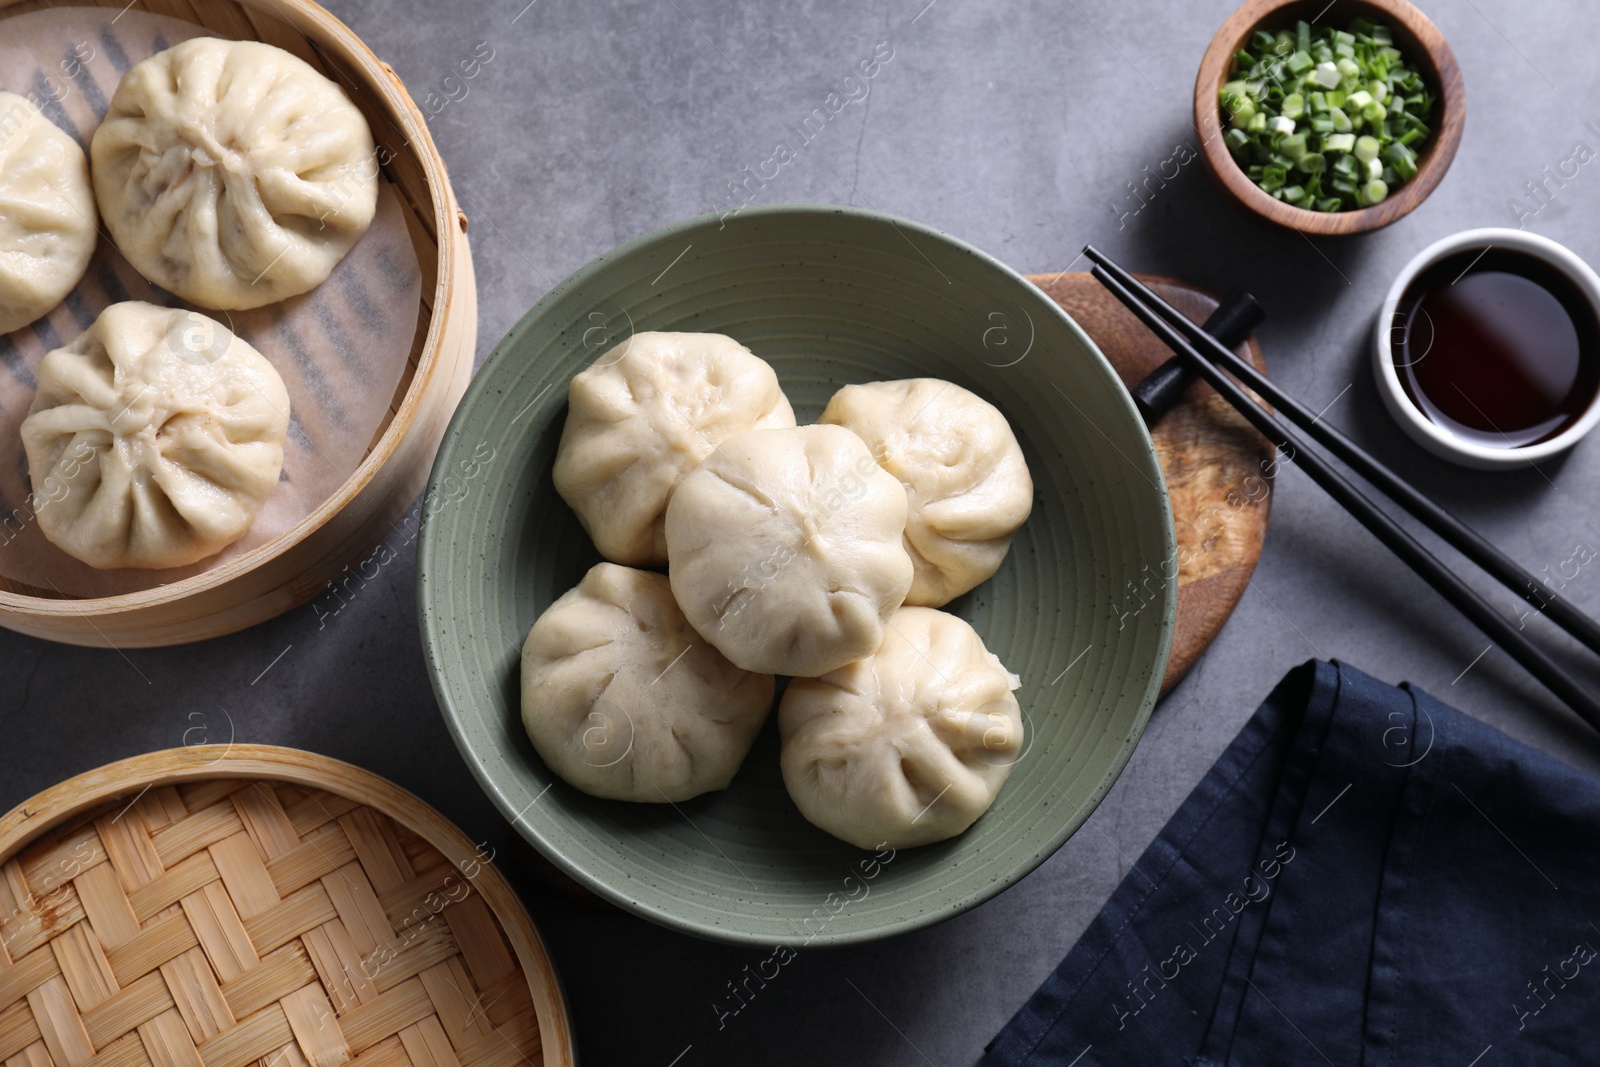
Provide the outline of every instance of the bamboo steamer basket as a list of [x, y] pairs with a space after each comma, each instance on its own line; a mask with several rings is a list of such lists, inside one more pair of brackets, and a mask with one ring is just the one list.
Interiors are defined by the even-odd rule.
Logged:
[[[164, 646], [213, 638], [263, 622], [313, 598], [353, 562], [390, 532], [424, 487], [442, 434], [471, 374], [477, 331], [477, 298], [465, 216], [458, 205], [424, 119], [393, 70], [373, 54], [350, 29], [318, 5], [302, 0], [134, 0], [131, 7], [195, 23], [216, 37], [261, 40], [294, 53], [336, 81], [363, 112], [377, 139], [394, 153], [381, 172], [399, 194], [422, 275], [422, 299], [408, 363], [385, 419], [369, 446], [366, 457], [340, 488], [293, 528], [264, 545], [196, 575], [163, 586], [121, 595], [79, 599], [0, 578], [0, 626], [64, 643], [115, 648]], [[55, 6], [48, 0], [0, 0], [0, 20]], [[84, 0], [74, 6], [124, 9], [125, 0]]]
[[160, 751], [109, 765], [48, 789], [0, 820], [0, 1062], [28, 1067], [338, 1067], [571, 1065], [575, 1060], [568, 1013], [556, 976], [535, 928], [489, 856], [434, 810], [390, 782], [354, 767], [306, 752], [269, 746], [211, 745]]

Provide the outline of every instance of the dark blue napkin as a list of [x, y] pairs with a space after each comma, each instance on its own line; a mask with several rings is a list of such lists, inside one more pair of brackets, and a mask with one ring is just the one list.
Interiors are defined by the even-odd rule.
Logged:
[[1204, 1067], [1298, 1064], [1492, 1067], [1505, 1064], [1600, 1063], [1600, 783], [1410, 687], [1390, 687], [1342, 664], [1313, 661], [1285, 677], [1149, 847], [1068, 956], [990, 1045], [983, 1067], [1189, 1064]]

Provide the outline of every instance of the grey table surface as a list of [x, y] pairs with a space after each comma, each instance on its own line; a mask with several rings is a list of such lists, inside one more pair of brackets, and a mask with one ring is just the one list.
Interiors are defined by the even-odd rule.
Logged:
[[[1523, 187], [1582, 143], [1600, 149], [1600, 8], [1545, 0], [1440, 0], [1423, 4], [1455, 48], [1469, 89], [1466, 134], [1452, 171], [1422, 208], [1385, 232], [1317, 243], [1256, 222], [1228, 204], [1194, 161], [1145, 203], [1130, 188], [1195, 137], [1188, 114], [1199, 56], [1234, 4], [1143, 0], [725, 3], [708, 0], [328, 1], [423, 101], [434, 92], [432, 130], [470, 220], [481, 305], [479, 357], [556, 281], [616, 244], [672, 220], [733, 205], [731, 188], [884, 41], [894, 54], [860, 98], [757, 194], [757, 202], [849, 202], [912, 217], [970, 241], [1025, 272], [1066, 270], [1090, 240], [1132, 267], [1255, 292], [1271, 315], [1258, 335], [1275, 378], [1536, 569], [1561, 567], [1579, 545], [1600, 548], [1600, 442], [1537, 468], [1490, 475], [1465, 472], [1422, 454], [1383, 413], [1369, 369], [1367, 339], [1380, 298], [1403, 263], [1429, 242], [1460, 229], [1519, 221], [1600, 263], [1600, 168], [1585, 167], [1542, 206]], [[589, 1064], [969, 1064], [1070, 947], [1135, 859], [1283, 672], [1312, 656], [1342, 659], [1386, 681], [1411, 680], [1484, 720], [1583, 769], [1600, 770], [1600, 742], [1381, 548], [1292, 468], [1279, 482], [1264, 557], [1235, 615], [1187, 679], [1160, 704], [1131, 763], [1085, 827], [1042, 867], [998, 898], [938, 927], [872, 946], [802, 954], [736, 1016], [716, 1017], [726, 983], [767, 955], [688, 939], [572, 894], [508, 833], [454, 751], [433, 702], [419, 648], [410, 547], [331, 622], [304, 608], [240, 634], [184, 648], [123, 652], [74, 649], [0, 631], [0, 809], [80, 771], [135, 753], [192, 742], [197, 721], [211, 738], [299, 746], [363, 765], [419, 793], [476, 838], [497, 842], [565, 977], [582, 1057]], [[449, 99], [444, 79], [484, 41], [494, 50], [463, 98]], [[1566, 592], [1583, 607], [1600, 611], [1600, 580], [1583, 567]], [[1496, 589], [1488, 595], [1514, 616], [1516, 600]]]

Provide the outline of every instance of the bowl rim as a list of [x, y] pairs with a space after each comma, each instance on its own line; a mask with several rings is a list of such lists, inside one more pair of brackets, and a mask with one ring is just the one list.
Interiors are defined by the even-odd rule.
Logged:
[[1374, 323], [1372, 351], [1374, 371], [1380, 394], [1389, 412], [1412, 439], [1437, 456], [1477, 469], [1502, 469], [1522, 466], [1569, 449], [1600, 424], [1600, 383], [1577, 421], [1550, 438], [1523, 446], [1500, 447], [1467, 441], [1429, 419], [1406, 394], [1395, 366], [1392, 339], [1394, 315], [1403, 296], [1419, 274], [1443, 258], [1458, 252], [1491, 247], [1507, 248], [1533, 256], [1565, 275], [1583, 292], [1596, 319], [1600, 322], [1600, 276], [1575, 252], [1548, 237], [1518, 228], [1487, 227], [1461, 231], [1437, 240], [1414, 255], [1401, 270], [1389, 288]]
[[[771, 947], [772, 937], [703, 923], [634, 898], [572, 860], [520, 813], [498, 783], [485, 770], [474, 743], [462, 726], [463, 712], [449, 690], [440, 667], [439, 619], [426, 560], [438, 551], [432, 524], [424, 522], [418, 538], [416, 574], [418, 621], [429, 680], [451, 739], [481, 789], [522, 838], [564, 873], [601, 898], [657, 925], [712, 941], [751, 947]], [[1159, 645], [1136, 714], [1106, 773], [1074, 813], [1032, 854], [975, 892], [927, 911], [876, 927], [815, 934], [807, 947], [830, 947], [871, 942], [921, 929], [951, 919], [995, 897], [1038, 868], [1081, 828], [1121, 776], [1144, 733], [1159, 695], [1173, 640], [1177, 611], [1177, 583], [1167, 583], [1162, 591]], [[616, 259], [723, 219], [725, 213], [711, 212], [671, 222], [625, 242], [585, 264], [547, 292], [509, 330], [476, 373], [445, 431], [430, 478], [428, 494], [449, 474], [453, 448], [469, 412], [491, 388], [489, 370], [510, 353], [548, 307]], [[1121, 385], [1118, 376], [1088, 333], [1058, 304], [1020, 273], [972, 244], [927, 225], [877, 210], [832, 204], [799, 202], [746, 207], [735, 217], [755, 219], [787, 215], [837, 215], [882, 224], [952, 246], [1038, 295], [1043, 312], [1056, 316], [1082, 343], [1108, 377]], [[1115, 392], [1125, 417], [1142, 432], [1146, 462], [1159, 495], [1164, 559], [1176, 555], [1177, 547], [1169, 493], [1154, 444], [1125, 387]]]
[[[136, 612], [171, 604], [230, 584], [287, 553], [329, 523], [377, 477], [411, 429], [424, 397], [440, 366], [440, 344], [448, 317], [438, 309], [450, 303], [458, 274], [471, 268], [458, 266], [449, 251], [458, 211], [445, 167], [419, 109], [392, 69], [346, 24], [313, 0], [232, 0], [243, 7], [268, 11], [317, 45], [330, 40], [348, 50], [360, 61], [354, 68], [375, 101], [395, 119], [405, 139], [399, 153], [409, 153], [417, 161], [426, 182], [435, 223], [437, 275], [432, 293], [422, 293], [424, 308], [433, 308], [411, 380], [388, 422], [363, 459], [335, 491], [290, 529], [236, 558], [177, 581], [130, 592], [98, 597], [46, 597], [0, 589], [0, 613], [43, 619], [69, 619]], [[0, 0], [0, 20], [30, 12], [11, 11], [25, 0]], [[215, 30], [194, 18], [152, 11], [193, 24], [215, 35]]]
[[1458, 62], [1447, 40], [1425, 13], [1406, 0], [1355, 0], [1356, 5], [1376, 9], [1398, 23], [1422, 44], [1419, 59], [1426, 64], [1439, 88], [1439, 124], [1425, 148], [1417, 174], [1402, 184], [1385, 202], [1351, 211], [1319, 212], [1289, 205], [1264, 192], [1246, 176], [1224, 144], [1217, 93], [1231, 70], [1234, 52], [1251, 33], [1282, 10], [1311, 0], [1248, 0], [1224, 21], [1205, 52], [1196, 77], [1193, 120], [1201, 139], [1201, 152], [1215, 180], [1242, 206], [1275, 225], [1313, 236], [1340, 236], [1374, 231], [1399, 220], [1419, 206], [1441, 182], [1459, 149], [1465, 118], [1465, 88]]

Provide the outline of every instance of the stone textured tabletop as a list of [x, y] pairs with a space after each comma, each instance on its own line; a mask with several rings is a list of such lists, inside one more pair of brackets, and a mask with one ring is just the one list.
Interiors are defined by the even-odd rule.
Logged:
[[[1473, 475], [1422, 454], [1383, 413], [1369, 370], [1367, 340], [1381, 295], [1403, 263], [1427, 243], [1464, 227], [1523, 224], [1600, 263], [1600, 168], [1585, 166], [1535, 200], [1529, 190], [1582, 144], [1600, 149], [1600, 9], [1580, 3], [1450, 0], [1423, 3], [1457, 52], [1469, 92], [1466, 136], [1452, 170], [1427, 204], [1387, 231], [1323, 243], [1273, 230], [1228, 205], [1193, 158], [1190, 94], [1199, 58], [1232, 2], [893, 0], [737, 4], [712, 0], [473, 0], [327, 0], [422, 101], [471, 226], [481, 303], [480, 360], [522, 312], [563, 277], [618, 243], [672, 220], [753, 200], [849, 202], [915, 218], [968, 240], [1027, 273], [1068, 269], [1091, 240], [1130, 267], [1256, 293], [1271, 317], [1258, 336], [1277, 380], [1477, 525], [1533, 570], [1566, 575], [1568, 596], [1600, 611], [1600, 577], [1585, 564], [1600, 548], [1600, 442], [1536, 469]], [[607, 908], [571, 890], [510, 834], [457, 757], [434, 705], [420, 654], [410, 544], [334, 618], [305, 608], [244, 633], [194, 646], [154, 651], [84, 651], [0, 632], [0, 809], [65, 777], [130, 754], [209, 739], [296, 745], [361, 764], [412, 789], [497, 850], [549, 942], [569, 993], [584, 1061], [598, 1065], [804, 1064], [967, 1065], [1069, 948], [1129, 866], [1281, 674], [1310, 656], [1341, 658], [1387, 681], [1411, 680], [1484, 720], [1587, 770], [1600, 769], [1600, 742], [1292, 468], [1279, 482], [1264, 556], [1235, 616], [1189, 677], [1160, 704], [1130, 765], [1082, 831], [1015, 889], [955, 920], [888, 943], [800, 955], [735, 1014], [726, 987], [769, 954], [694, 941]], [[882, 68], [792, 160], [773, 165], [774, 146], [875, 52]], [[486, 44], [493, 56], [465, 86], [444, 80]], [[1495, 588], [1487, 594], [1514, 617], [1515, 599]]]

